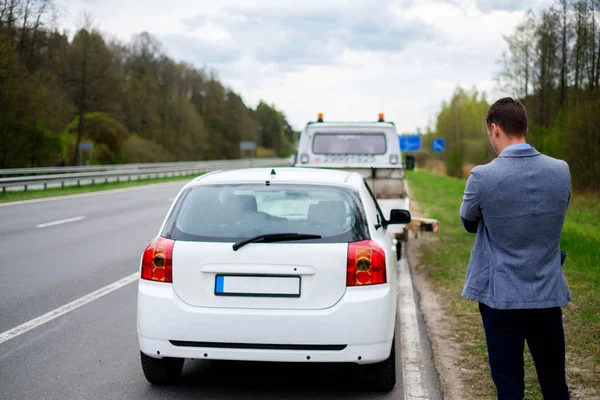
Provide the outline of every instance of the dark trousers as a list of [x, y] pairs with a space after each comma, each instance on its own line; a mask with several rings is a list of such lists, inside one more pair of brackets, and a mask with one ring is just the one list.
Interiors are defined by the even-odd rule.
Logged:
[[493, 309], [480, 302], [479, 307], [485, 332], [492, 378], [496, 386], [498, 400], [522, 400], [524, 396], [524, 346], [526, 341], [534, 361], [540, 386], [545, 400], [561, 400], [570, 399], [565, 373], [565, 344], [561, 308], [505, 310]]

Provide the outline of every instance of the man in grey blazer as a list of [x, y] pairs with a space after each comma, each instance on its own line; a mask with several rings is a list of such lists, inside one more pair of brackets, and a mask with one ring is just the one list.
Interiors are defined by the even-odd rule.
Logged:
[[500, 99], [490, 107], [486, 120], [489, 139], [498, 157], [491, 162], [473, 169], [467, 182], [460, 213], [465, 229], [476, 234], [462, 296], [478, 302], [485, 332], [492, 378], [496, 386], [498, 399], [524, 399], [524, 379], [523, 358], [525, 341], [531, 351], [544, 399], [570, 399], [565, 373], [565, 346], [561, 307], [566, 306], [571, 298], [562, 270], [563, 255], [559, 246], [561, 233], [571, 194], [571, 184], [569, 168], [565, 162], [541, 154], [525, 142], [528, 127], [526, 110], [522, 104], [511, 98]]

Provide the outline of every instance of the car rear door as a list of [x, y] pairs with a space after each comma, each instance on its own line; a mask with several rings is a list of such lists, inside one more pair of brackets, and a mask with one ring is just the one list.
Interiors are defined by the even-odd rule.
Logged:
[[[326, 185], [296, 185], [279, 183], [275, 185], [258, 184], [200, 185], [182, 198], [182, 204], [174, 210], [164, 234], [175, 241], [172, 260], [174, 293], [185, 303], [199, 307], [266, 309], [324, 309], [335, 305], [345, 293], [348, 252], [348, 243], [368, 239], [359, 192], [350, 189]], [[256, 235], [293, 233], [317, 236], [311, 240], [268, 243], [249, 243], [234, 251], [233, 244]]]

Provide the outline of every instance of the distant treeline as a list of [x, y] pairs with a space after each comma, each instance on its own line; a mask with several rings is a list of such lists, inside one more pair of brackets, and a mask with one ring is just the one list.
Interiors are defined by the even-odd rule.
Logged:
[[[103, 38], [88, 17], [72, 39], [52, 28], [55, 3], [50, 0], [0, 0], [0, 168], [73, 164], [91, 158], [95, 163], [146, 162], [240, 158], [239, 141], [246, 140], [258, 142], [257, 156], [288, 156], [293, 147], [296, 136], [282, 113], [262, 102], [254, 109], [248, 108], [237, 93], [225, 87], [213, 74], [184, 63], [175, 62], [162, 52], [160, 43], [146, 32], [136, 35], [129, 44]], [[90, 141], [94, 142], [93, 153], [80, 157], [76, 143]]]
[[[530, 122], [530, 130], [527, 139], [532, 145], [545, 154], [565, 160], [569, 163], [574, 187], [580, 190], [600, 190], [600, 0], [559, 0], [556, 4], [543, 10], [537, 14], [530, 10], [511, 35], [505, 38], [509, 49], [501, 58], [501, 70], [497, 78], [500, 87], [522, 101], [526, 106]], [[447, 141], [447, 151], [442, 156], [447, 164], [448, 173], [455, 176], [462, 176], [464, 163], [478, 164], [489, 161], [495, 156], [487, 142], [484, 118], [488, 105], [486, 99], [475, 91], [469, 93], [459, 88], [449, 103], [444, 103], [435, 125], [428, 128], [429, 137], [444, 137]]]

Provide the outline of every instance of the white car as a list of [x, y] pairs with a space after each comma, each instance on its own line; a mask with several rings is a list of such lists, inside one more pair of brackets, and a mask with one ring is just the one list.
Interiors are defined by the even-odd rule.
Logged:
[[188, 183], [177, 196], [157, 236], [143, 252], [139, 284], [137, 324], [143, 371], [148, 381], [154, 384], [172, 384], [179, 377], [185, 359], [234, 360], [281, 362], [335, 362], [360, 364], [368, 390], [390, 391], [396, 382], [394, 339], [397, 302], [397, 267], [394, 245], [386, 230], [388, 224], [404, 224], [410, 222], [410, 212], [403, 210], [393, 210], [389, 221], [385, 220], [371, 192], [362, 177], [358, 173], [318, 169], [277, 168], [273, 169], [250, 169], [206, 174]]

